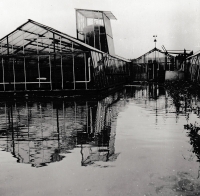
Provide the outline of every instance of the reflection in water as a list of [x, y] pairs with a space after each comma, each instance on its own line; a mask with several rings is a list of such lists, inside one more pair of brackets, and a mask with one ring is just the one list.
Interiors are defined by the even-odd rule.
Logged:
[[[197, 159], [197, 162], [200, 162], [200, 137], [199, 133], [200, 127], [195, 123], [193, 124], [189, 123], [191, 124], [184, 125], [184, 128], [190, 131], [188, 131], [188, 136], [190, 139], [190, 143], [192, 147], [192, 152], [196, 155]], [[198, 177], [196, 178], [199, 178], [200, 176], [200, 167], [199, 165]]]
[[[198, 116], [199, 118], [200, 116], [200, 98], [196, 91], [198, 90], [192, 89], [191, 91], [191, 87], [180, 87], [180, 84], [177, 85], [175, 85], [168, 87], [168, 85], [166, 91], [172, 99], [175, 106], [177, 115], [181, 114], [179, 113], [184, 113], [188, 115], [192, 112]], [[189, 116], [188, 117], [189, 119]]]
[[[189, 130], [187, 135], [189, 138], [193, 149], [192, 151], [193, 155], [197, 157], [197, 162], [200, 162], [200, 127], [196, 121], [200, 122], [199, 121], [200, 115], [200, 97], [197, 93], [187, 92], [187, 89], [176, 89], [176, 87], [168, 88], [165, 90], [164, 88], [157, 85], [150, 84], [147, 86], [141, 86], [138, 90], [138, 87], [132, 87], [128, 89], [126, 93], [128, 98], [132, 98], [136, 99], [138, 103], [139, 103], [145, 100], [145, 104], [147, 104], [147, 110], [151, 109], [156, 110], [155, 111], [156, 125], [157, 123], [157, 117], [161, 112], [165, 112], [166, 114], [175, 113], [176, 117], [176, 122], [178, 123], [179, 116], [185, 116], [186, 122], [190, 121], [194, 121], [194, 123], [184, 125], [185, 129]], [[152, 108], [151, 107], [151, 101], [153, 104]], [[199, 170], [199, 177], [200, 175], [200, 168]], [[150, 100], [154, 100], [153, 102]]]
[[90, 126], [86, 126], [84, 132], [82, 131], [77, 133], [78, 145], [79, 143], [81, 147], [82, 161], [82, 165], [85, 166], [89, 164], [93, 164], [96, 161], [112, 161], [116, 159], [119, 153], [115, 154], [115, 146], [116, 124], [116, 119], [120, 108], [119, 106], [117, 107], [113, 106], [119, 99], [119, 97], [107, 97], [107, 98], [98, 103], [95, 108], [96, 114], [92, 111], [92, 108], [89, 108], [87, 117], [88, 115], [87, 121], [89, 125]]
[[183, 127], [188, 130], [189, 130], [188, 135], [189, 138], [190, 136], [190, 143], [193, 147], [193, 153], [195, 153], [197, 157], [198, 160], [196, 161], [200, 162], [200, 136], [198, 132], [199, 132], [200, 128], [200, 127], [198, 127], [195, 123], [194, 125], [192, 124], [188, 125], [188, 124]]
[[[167, 92], [172, 99], [174, 104], [176, 108], [176, 113], [177, 117], [180, 113], [185, 114], [186, 119], [187, 123], [190, 119], [190, 115], [195, 115], [195, 121], [191, 123], [184, 125], [184, 129], [188, 130], [187, 135], [189, 137], [190, 141], [190, 145], [192, 146], [192, 150], [191, 150], [193, 154], [189, 159], [189, 162], [193, 155], [194, 155], [195, 156], [196, 154], [197, 162], [200, 162], [200, 137], [199, 132], [200, 128], [197, 122], [198, 120], [199, 122], [200, 112], [200, 98], [198, 94], [196, 89], [192, 86], [187, 86], [184, 88], [180, 88], [181, 84], [176, 84], [178, 85], [167, 86]], [[199, 179], [200, 173], [200, 167], [199, 165], [198, 177]]]
[[119, 111], [120, 107], [114, 107], [113, 104], [119, 100], [119, 93], [99, 101], [83, 102], [67, 102], [63, 100], [48, 102], [26, 101], [25, 103], [15, 102], [0, 103], [0, 148], [8, 152], [12, 153], [19, 163], [26, 163], [30, 164], [34, 167], [46, 166], [48, 163], [60, 161], [64, 158], [63, 154], [66, 154], [76, 147], [80, 147], [82, 158], [81, 164], [85, 166], [96, 161], [104, 161], [115, 160], [119, 154], [115, 154], [115, 140], [116, 128], [115, 124], [117, 115]]
[[[36, 167], [41, 167], [53, 162], [58, 162], [45, 169], [35, 170], [13, 163], [9, 164], [10, 158], [9, 153], [1, 152], [0, 154], [5, 160], [1, 158], [2, 178], [1, 182], [6, 185], [5, 192], [22, 191], [17, 195], [24, 195], [32, 186], [36, 190], [41, 190], [41, 195], [48, 195], [51, 190], [53, 196], [61, 189], [59, 193], [74, 195], [137, 195], [199, 195], [200, 190], [198, 178], [200, 169], [199, 163], [200, 159], [199, 112], [199, 98], [196, 94], [175, 92], [156, 85], [150, 84], [145, 86], [128, 86], [122, 91], [99, 101], [77, 101], [71, 102], [61, 99], [46, 101], [32, 101], [28, 99], [24, 102], [0, 102], [0, 149], [11, 153], [19, 163], [26, 163]], [[21, 175], [20, 171], [16, 172], [16, 167], [24, 170], [25, 175]], [[46, 181], [43, 193], [39, 185]], [[29, 177], [33, 172], [37, 179], [33, 178], [29, 181]], [[3, 176], [10, 174], [6, 180]], [[11, 188], [13, 183], [16, 188]], [[188, 129], [186, 134], [184, 127]], [[22, 180], [18, 184], [18, 179]], [[76, 164], [78, 158], [79, 164]], [[79, 166], [87, 166], [87, 168]]]
[[[170, 113], [176, 114], [176, 123], [179, 119], [179, 115], [185, 116], [186, 121], [188, 121], [192, 110], [198, 117], [200, 113], [200, 104], [198, 96], [188, 95], [186, 96], [180, 93], [176, 93], [168, 89], [166, 90], [162, 87], [152, 84], [144, 86], [132, 86], [128, 87], [122, 91], [99, 101], [80, 101], [68, 102], [64, 99], [49, 101], [38, 101], [28, 100], [22, 103], [17, 101], [13, 102], [0, 102], [0, 148], [11, 153], [17, 160], [17, 162], [30, 164], [34, 167], [39, 167], [48, 165], [48, 163], [61, 161], [65, 157], [75, 148], [80, 148], [81, 158], [81, 165], [85, 166], [93, 164], [98, 161], [115, 161], [120, 153], [115, 151], [115, 142], [117, 117], [120, 111], [133, 101], [141, 107], [150, 112], [154, 112], [155, 120], [155, 125], [159, 124], [159, 116], [169, 117]], [[194, 148], [194, 152], [200, 161], [200, 154], [199, 150], [200, 140], [198, 134], [191, 132], [187, 136], [191, 138], [191, 144]]]

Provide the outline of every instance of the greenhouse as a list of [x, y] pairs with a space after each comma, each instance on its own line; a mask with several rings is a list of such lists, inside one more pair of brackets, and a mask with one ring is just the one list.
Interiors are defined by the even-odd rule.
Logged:
[[[0, 91], [13, 92], [59, 91], [86, 90], [101, 90], [123, 84], [127, 81], [128, 73], [128, 65], [130, 61], [115, 55], [113, 51], [114, 48], [113, 41], [111, 45], [113, 49], [109, 49], [110, 45], [107, 39], [99, 45], [94, 46], [83, 40], [75, 38], [50, 27], [44, 25], [29, 19], [28, 21], [0, 40]], [[94, 17], [94, 14], [87, 14], [87, 18]], [[96, 13], [96, 12], [87, 10], [87, 12]], [[78, 25], [77, 30], [80, 34], [79, 27]], [[95, 29], [93, 35], [95, 39]], [[100, 50], [103, 46], [105, 50]], [[101, 22], [104, 27], [106, 25], [102, 22]], [[79, 17], [77, 19], [79, 22]]]

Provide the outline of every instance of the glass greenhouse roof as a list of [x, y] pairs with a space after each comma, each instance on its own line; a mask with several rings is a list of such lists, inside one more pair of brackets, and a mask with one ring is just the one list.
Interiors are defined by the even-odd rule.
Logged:
[[[156, 51], [162, 54], [165, 54], [165, 52], [157, 48], [155, 48], [151, 50], [139, 57], [134, 60], [139, 60], [143, 58], [143, 57], [152, 53]], [[167, 54], [168, 57], [173, 58], [173, 56], [169, 54]]]
[[[33, 56], [39, 55], [43, 56], [51, 54], [61, 54], [67, 56], [71, 56], [73, 52], [73, 54], [77, 54], [85, 52], [93, 51], [107, 55], [106, 53], [80, 41], [73, 37], [67, 34], [61, 32], [53, 28], [44, 25], [29, 19], [26, 23], [23, 24], [13, 31], [1, 39], [0, 40], [0, 56], [9, 56], [13, 57], [18, 56], [31, 56], [34, 58]], [[116, 55], [110, 55], [111, 57], [119, 59], [127, 62], [131, 62], [124, 58], [120, 57]]]
[[113, 12], [107, 11], [103, 11], [93, 10], [77, 9], [75, 10], [77, 11], [87, 18], [102, 19], [102, 13], [106, 15], [108, 17], [106, 18], [117, 20], [116, 17], [111, 13]]
[[29, 19], [28, 22], [25, 23], [12, 32], [1, 39], [0, 40], [0, 55], [31, 54], [43, 54], [56, 53], [58, 52], [67, 54], [68, 53], [76, 52], [93, 50], [98, 52], [103, 54], [103, 52], [84, 43], [68, 35], [50, 27], [46, 26], [34, 21]]

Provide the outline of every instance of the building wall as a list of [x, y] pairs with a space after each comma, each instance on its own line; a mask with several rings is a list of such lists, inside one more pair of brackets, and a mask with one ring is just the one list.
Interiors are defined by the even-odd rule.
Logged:
[[93, 51], [87, 52], [83, 52], [76, 55], [67, 56], [65, 55], [57, 55], [55, 56], [51, 55], [41, 56], [37, 55], [33, 55], [29, 57], [22, 57], [18, 56], [14, 58], [7, 58], [2, 57], [0, 63], [0, 91], [10, 91], [29, 90], [27, 91], [36, 90], [51, 90], [84, 89], [99, 89], [106, 88], [113, 85], [117, 85], [127, 82], [128, 72], [128, 63], [120, 59], [118, 59], [108, 55], [103, 57], [104, 54]]

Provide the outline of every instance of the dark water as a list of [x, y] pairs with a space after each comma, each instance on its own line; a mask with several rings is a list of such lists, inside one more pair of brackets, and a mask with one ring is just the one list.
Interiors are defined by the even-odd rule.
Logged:
[[72, 102], [65, 99], [49, 100], [42, 100], [8, 101], [0, 102], [0, 195], [65, 195], [80, 196], [85, 195], [98, 196], [139, 195], [147, 196], [154, 195], [200, 195], [199, 173], [200, 169], [199, 163], [200, 159], [200, 137], [197, 132], [199, 120], [200, 102], [198, 96], [192, 96], [186, 98], [180, 95], [176, 97], [161, 87], [150, 85], [148, 86], [131, 86], [100, 101], [76, 101]]

